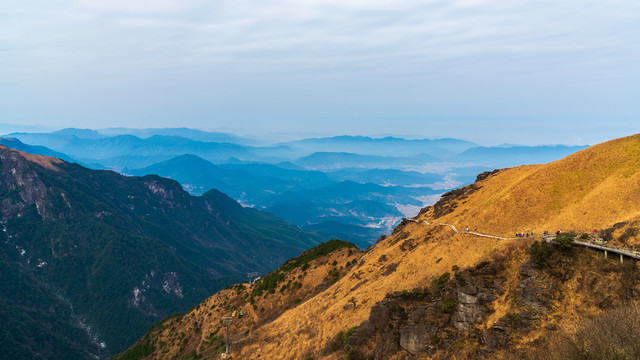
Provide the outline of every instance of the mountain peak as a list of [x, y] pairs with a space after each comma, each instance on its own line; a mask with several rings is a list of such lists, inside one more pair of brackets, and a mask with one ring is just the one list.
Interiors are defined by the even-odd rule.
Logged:
[[[56, 164], [60, 164], [64, 162], [64, 161], [54, 157], [45, 156], [41, 155], [36, 155], [13, 149], [8, 147], [4, 145], [0, 145], [0, 152], [4, 158], [4, 156], [19, 156], [31, 162], [39, 165], [50, 170], [58, 170]], [[18, 142], [20, 140], [14, 139]]]

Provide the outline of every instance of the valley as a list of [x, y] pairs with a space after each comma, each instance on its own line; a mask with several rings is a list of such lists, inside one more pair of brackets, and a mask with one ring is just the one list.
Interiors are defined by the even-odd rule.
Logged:
[[514, 146], [480, 147], [470, 142], [451, 138], [410, 140], [396, 137], [375, 138], [360, 136], [339, 136], [272, 143], [225, 133], [215, 133], [182, 128], [170, 129], [65, 129], [49, 133], [9, 133], [0, 143], [16, 149], [43, 155], [54, 156], [92, 168], [114, 170], [123, 174], [141, 176], [153, 174], [177, 180], [191, 195], [201, 195], [215, 188], [246, 206], [269, 212], [297, 226], [356, 243], [360, 248], [366, 248], [382, 235], [388, 235], [403, 217], [413, 217], [422, 207], [430, 205], [445, 191], [470, 183], [479, 172], [526, 163], [539, 163], [558, 159], [583, 148], [575, 146]]

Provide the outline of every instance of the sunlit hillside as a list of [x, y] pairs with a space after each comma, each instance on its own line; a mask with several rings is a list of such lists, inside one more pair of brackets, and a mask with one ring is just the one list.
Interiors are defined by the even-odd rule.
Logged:
[[438, 217], [437, 207], [430, 208], [420, 215], [419, 219], [435, 219], [453, 224], [462, 229], [468, 228], [482, 232], [511, 236], [518, 232], [530, 232], [539, 233], [545, 231], [572, 230], [585, 232], [610, 228], [616, 223], [637, 221], [640, 214], [640, 135], [634, 135], [594, 146], [549, 164], [517, 167], [503, 170], [473, 187], [481, 190], [471, 192], [467, 197], [455, 201], [455, 211]]
[[[418, 359], [459, 357], [464, 358], [508, 358], [514, 354], [532, 354], [539, 344], [552, 344], [554, 334], [575, 331], [586, 320], [609, 309], [634, 301], [638, 293], [638, 274], [632, 261], [619, 266], [616, 259], [605, 260], [598, 252], [575, 248], [567, 250], [549, 248], [544, 264], [532, 263], [530, 246], [543, 231], [574, 231], [592, 236], [607, 236], [613, 244], [634, 243], [633, 224], [618, 224], [638, 220], [640, 206], [640, 136], [636, 135], [595, 146], [550, 164], [519, 167], [483, 174], [476, 183], [445, 195], [436, 205], [422, 210], [416, 221], [404, 221], [391, 236], [380, 239], [374, 247], [358, 257], [356, 265], [340, 266], [346, 259], [338, 254], [330, 254], [327, 262], [335, 258], [342, 273], [335, 283], [300, 303], [288, 306], [274, 319], [251, 328], [232, 328], [233, 359], [365, 359], [369, 357], [403, 359], [412, 353]], [[467, 228], [484, 233], [511, 237], [518, 232], [534, 232], [534, 237], [501, 240], [464, 233]], [[231, 315], [230, 310], [211, 318], [195, 317], [208, 329], [219, 326], [220, 316]], [[154, 350], [146, 358], [173, 358], [177, 353]], [[152, 348], [164, 337], [153, 331], [144, 341]], [[463, 231], [459, 233], [436, 223], [450, 223]], [[331, 269], [319, 266], [315, 271], [326, 272], [318, 281], [329, 276]], [[199, 348], [192, 353], [183, 351], [177, 354], [199, 356]], [[379, 321], [381, 308], [390, 315]], [[191, 333], [195, 338], [202, 339], [205, 334]], [[235, 296], [229, 292], [213, 297]]]

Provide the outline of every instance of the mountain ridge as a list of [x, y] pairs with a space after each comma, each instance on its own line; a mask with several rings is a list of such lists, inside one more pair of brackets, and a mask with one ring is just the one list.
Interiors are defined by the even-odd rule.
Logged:
[[[234, 200], [214, 189], [197, 198], [187, 194], [177, 182], [156, 176], [126, 177], [109, 170], [92, 170], [51, 157], [30, 154], [0, 146], [0, 173], [3, 180], [0, 184], [1, 262], [12, 273], [22, 274], [8, 286], [26, 287], [45, 299], [43, 303], [59, 309], [61, 318], [55, 323], [47, 314], [47, 309], [36, 306], [29, 309], [32, 318], [43, 320], [38, 332], [43, 349], [50, 345], [48, 356], [64, 356], [55, 352], [55, 342], [66, 343], [69, 354], [104, 357], [121, 351], [163, 316], [176, 311], [182, 311], [200, 301], [213, 290], [244, 278], [247, 272], [256, 271], [263, 273], [277, 267], [285, 260], [326, 239], [320, 235], [302, 231], [269, 214], [242, 207]], [[19, 343], [8, 341], [4, 350], [23, 357], [38, 357], [38, 345], [26, 348]], [[16, 316], [28, 310], [18, 304], [11, 291], [0, 293], [1, 302], [14, 306], [3, 315]], [[14, 339], [26, 336], [18, 323], [10, 323]], [[85, 340], [80, 342], [70, 327], [85, 327]], [[50, 328], [61, 328], [64, 338], [56, 340]]]
[[[321, 359], [412, 358], [469, 358], [473, 359], [554, 358], [559, 352], [541, 352], [557, 345], [574, 335], [559, 331], [582, 326], [602, 312], [626, 306], [640, 299], [640, 277], [633, 263], [604, 258], [601, 254], [584, 249], [550, 245], [540, 253], [540, 235], [545, 231], [575, 231], [585, 241], [603, 241], [600, 237], [617, 246], [635, 247], [640, 245], [640, 167], [640, 134], [594, 146], [549, 164], [522, 166], [481, 174], [473, 184], [447, 193], [434, 205], [423, 209], [417, 217], [418, 223], [406, 221], [395, 228], [392, 235], [380, 238], [374, 246], [356, 259], [356, 265], [342, 265], [336, 260], [337, 280], [325, 290], [284, 311], [268, 323], [249, 328], [249, 334], [232, 331], [232, 356], [241, 358], [297, 359], [307, 357]], [[175, 353], [174, 342], [159, 332], [150, 332], [145, 339], [166, 342], [171, 349], [169, 356], [186, 355], [207, 348], [206, 333], [187, 333], [187, 343], [195, 345]], [[221, 316], [230, 316], [229, 310], [216, 308], [207, 318], [194, 314], [181, 325], [184, 329], [195, 321], [207, 327], [216, 327]], [[462, 231], [456, 233], [446, 226], [430, 226], [423, 222], [454, 224], [457, 228], [510, 237], [506, 240], [481, 237]], [[513, 239], [515, 232], [534, 236]], [[239, 298], [226, 294], [233, 303]]]

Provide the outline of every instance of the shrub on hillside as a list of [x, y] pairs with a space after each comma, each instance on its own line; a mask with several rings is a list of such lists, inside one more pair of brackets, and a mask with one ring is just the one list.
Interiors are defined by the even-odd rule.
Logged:
[[449, 313], [453, 312], [455, 305], [455, 301], [452, 299], [450, 298], [445, 300], [442, 306], [442, 310], [446, 313]]
[[564, 250], [572, 248], [572, 247], [577, 236], [578, 235], [574, 232], [569, 232], [565, 233], [562, 233], [556, 236], [556, 239], [554, 240], [554, 244], [558, 245], [560, 248]]
[[[304, 272], [310, 267], [309, 262], [343, 248], [356, 248], [355, 244], [335, 239], [326, 242], [322, 243], [317, 246], [306, 251], [297, 257], [289, 260], [273, 272], [264, 276], [256, 282], [251, 294], [252, 297], [261, 296], [264, 292], [274, 294], [278, 285], [285, 277], [285, 273], [290, 272], [300, 266]], [[281, 288], [281, 292], [287, 291], [288, 286]], [[333, 277], [339, 277], [339, 274]], [[334, 261], [335, 265], [338, 263]], [[336, 278], [334, 282], [338, 280]]]
[[551, 249], [547, 243], [543, 241], [535, 241], [531, 246], [529, 250], [530, 260], [539, 268], [544, 268], [549, 266], [549, 258], [551, 253]]
[[432, 288], [436, 291], [442, 290], [449, 280], [450, 276], [450, 272], [446, 272], [444, 273], [438, 277], [433, 279], [432, 282]]
[[355, 326], [346, 330], [340, 331], [338, 333], [334, 338], [328, 345], [326, 349], [326, 353], [330, 353], [344, 348], [347, 344], [348, 339], [354, 334], [358, 327]]

